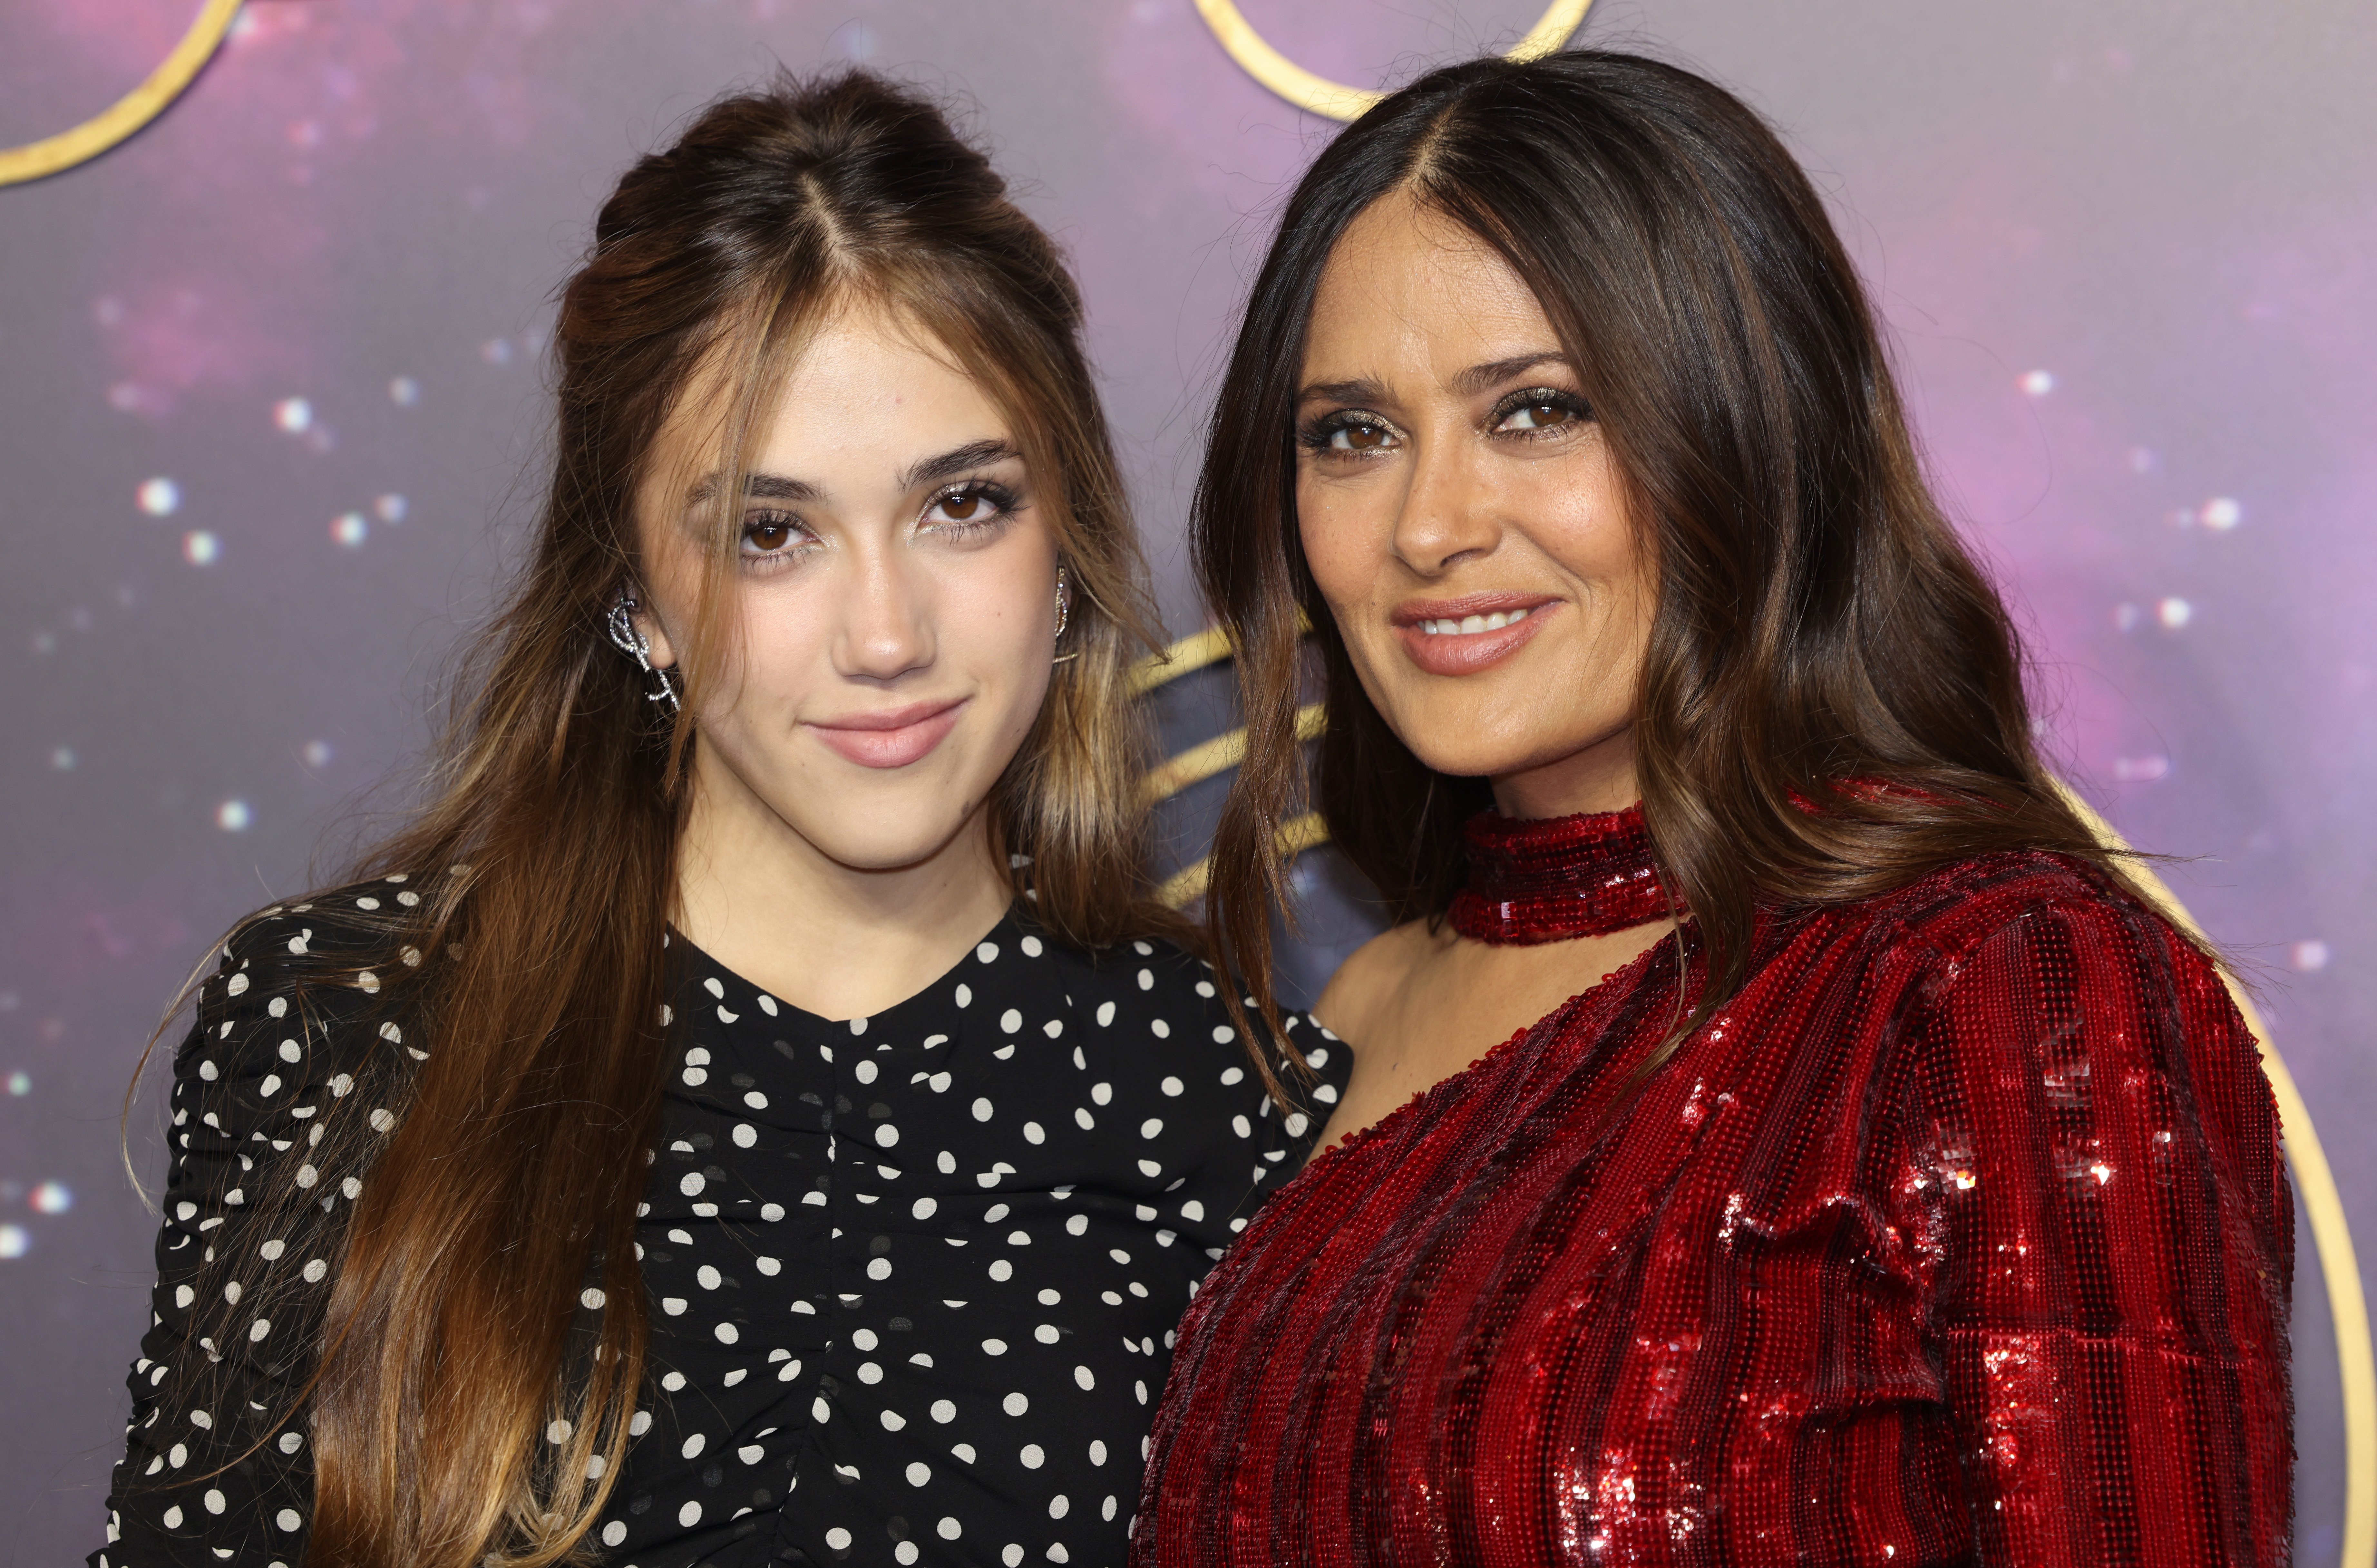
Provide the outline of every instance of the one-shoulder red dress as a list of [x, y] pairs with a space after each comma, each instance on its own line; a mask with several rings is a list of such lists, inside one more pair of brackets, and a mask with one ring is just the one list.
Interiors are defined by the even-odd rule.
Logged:
[[[2277, 1565], [2288, 1561], [2291, 1455], [2287, 1347], [2292, 1216], [2271, 1090], [2216, 968], [2165, 922], [2084, 866], [2046, 854], [2005, 854], [1956, 864], [1884, 897], [1762, 921], [1747, 987], [1646, 1076], [1640, 1069], [1696, 995], [1702, 970], [1691, 925], [1309, 1167], [1271, 1200], [1202, 1288], [1186, 1320], [1152, 1445], [1131, 1557], [1141, 1568], [1272, 1564]], [[1471, 883], [1452, 914], [1465, 936], [1515, 942], [1574, 932], [1580, 907], [1661, 901], [1639, 812], [1523, 825], [1488, 817], [1471, 828]]]

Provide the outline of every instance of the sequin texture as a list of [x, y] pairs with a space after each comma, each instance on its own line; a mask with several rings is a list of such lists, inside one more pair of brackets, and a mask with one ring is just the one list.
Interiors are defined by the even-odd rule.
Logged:
[[[1635, 1070], [1666, 1036], [1702, 974], [1692, 925], [1308, 1168], [1259, 1217], [1191, 1306], [1153, 1439], [1132, 1557], [1143, 1568], [1228, 1564], [2279, 1564], [2288, 1560], [2291, 1464], [2287, 1327], [2293, 1223], [2272, 1098], [2251, 1039], [2212, 965], [2161, 921], [2079, 865], [2040, 853], [1967, 861], [1881, 898], [1760, 921], [1748, 986], [1638, 1085]], [[1613, 869], [1623, 837], [1570, 835], [1580, 883]]]
[[1464, 849], [1471, 875], [1450, 909], [1451, 923], [1461, 935], [1486, 943], [1531, 944], [1605, 934], [1661, 919], [1673, 912], [1656, 873], [1654, 847], [1640, 810], [1531, 821], [1510, 819], [1492, 812], [1480, 813], [1464, 826]]

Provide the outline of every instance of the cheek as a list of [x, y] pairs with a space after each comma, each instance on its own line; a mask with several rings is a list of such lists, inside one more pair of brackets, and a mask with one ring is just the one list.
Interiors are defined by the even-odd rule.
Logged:
[[1381, 713], [1393, 710], [1395, 694], [1389, 681], [1382, 679], [1381, 664], [1392, 669], [1392, 649], [1371, 643], [1375, 637], [1382, 646], [1389, 636], [1376, 616], [1357, 612], [1373, 593], [1384, 552], [1373, 546], [1357, 508], [1343, 492], [1298, 485], [1298, 535], [1307, 568], [1331, 611], [1342, 647], [1362, 689]]
[[1007, 584], [997, 588], [976, 585], [953, 591], [944, 598], [937, 636], [941, 657], [982, 676], [996, 677], [1023, 671], [1027, 666], [1054, 658], [1055, 595], [1052, 581], [1045, 596]]
[[1332, 604], [1348, 604], [1365, 598], [1375, 576], [1380, 552], [1375, 548], [1361, 503], [1342, 488], [1299, 481], [1296, 492], [1298, 537], [1308, 568], [1324, 599]]
[[1003, 560], [969, 562], [938, 583], [935, 598], [937, 659], [965, 671], [983, 695], [1024, 709], [1026, 725], [1046, 687], [1056, 654], [1056, 570], [1053, 552], [1015, 550]]
[[1571, 578], [1590, 588], [1603, 614], [1631, 616], [1651, 590], [1651, 563], [1606, 457], [1596, 454], [1574, 466], [1547, 464], [1544, 472], [1531, 478], [1525, 493], [1516, 498], [1522, 514], [1534, 520], [1528, 530], [1535, 544]]
[[819, 616], [796, 595], [747, 594], [730, 610], [736, 624], [732, 634], [718, 639], [719, 664], [712, 689], [739, 707], [759, 699], [772, 711], [790, 702], [796, 704], [829, 673], [828, 632]]

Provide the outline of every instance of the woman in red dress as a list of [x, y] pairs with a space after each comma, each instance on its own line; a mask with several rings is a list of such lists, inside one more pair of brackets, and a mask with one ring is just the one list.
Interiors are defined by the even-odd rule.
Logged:
[[2007, 612], [1929, 493], [1865, 295], [1813, 188], [1758, 116], [1703, 79], [1638, 57], [1579, 53], [1442, 69], [1385, 100], [1327, 149], [1297, 189], [1253, 294], [1216, 414], [1196, 524], [1201, 574], [1242, 666], [1250, 747], [1218, 835], [1207, 914], [1221, 950], [1264, 997], [1280, 862], [1272, 834], [1306, 789], [1294, 709], [1317, 683], [1328, 714], [1310, 789], [1332, 835], [1400, 923], [1351, 959], [1316, 1009], [1356, 1057], [1321, 1154], [1252, 1221], [1183, 1324], [1133, 1538], [1137, 1563], [2277, 1564], [2288, 1560], [2290, 1208], [2272, 1097], [2214, 961], [2153, 911], [2061, 798], [2038, 755]]

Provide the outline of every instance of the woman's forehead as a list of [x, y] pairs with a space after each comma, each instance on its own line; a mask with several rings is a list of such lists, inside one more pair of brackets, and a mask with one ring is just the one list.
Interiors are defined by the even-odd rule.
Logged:
[[659, 436], [653, 479], [663, 490], [690, 493], [718, 473], [739, 410], [749, 420], [747, 466], [754, 471], [782, 472], [837, 464], [866, 449], [915, 442], [946, 446], [985, 441], [1012, 441], [1014, 433], [997, 400], [912, 313], [862, 298], [837, 308], [800, 333], [798, 340], [755, 364], [748, 349], [730, 342], [713, 346], [695, 373]]
[[1453, 220], [1400, 193], [1375, 203], [1348, 226], [1324, 269], [1306, 336], [1304, 374], [1306, 381], [1348, 379], [1386, 370], [1380, 356], [1428, 365], [1449, 377], [1475, 364], [1514, 359], [1558, 346], [1550, 322], [1530, 287], [1494, 247]]

